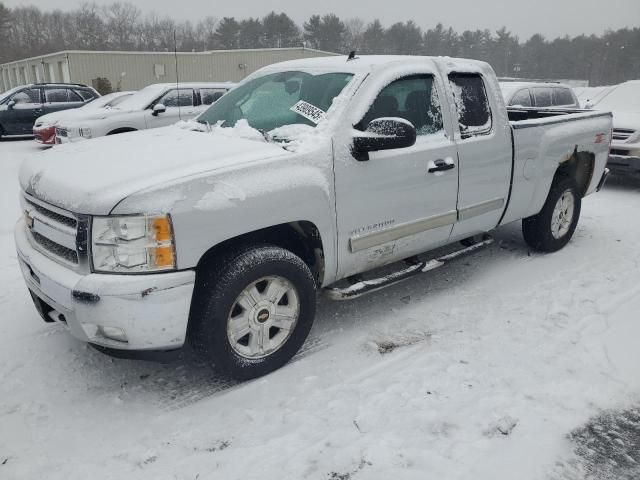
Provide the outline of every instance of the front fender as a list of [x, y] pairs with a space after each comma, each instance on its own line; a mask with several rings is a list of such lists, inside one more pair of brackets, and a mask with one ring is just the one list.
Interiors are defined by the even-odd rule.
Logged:
[[331, 149], [327, 148], [313, 153], [285, 155], [222, 172], [216, 171], [200, 176], [187, 178], [133, 195], [119, 203], [111, 214], [165, 212], [171, 214], [175, 234], [178, 269], [194, 268], [205, 253], [216, 245], [239, 236], [272, 226], [298, 221], [312, 222], [318, 229], [322, 239], [325, 261], [325, 280], [334, 279], [337, 263], [335, 248], [335, 208]]

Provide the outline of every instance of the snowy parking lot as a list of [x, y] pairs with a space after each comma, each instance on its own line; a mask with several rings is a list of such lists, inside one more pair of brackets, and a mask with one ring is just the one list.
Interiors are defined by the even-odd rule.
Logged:
[[221, 380], [188, 352], [165, 363], [112, 359], [73, 339], [62, 326], [45, 324], [35, 311], [21, 277], [13, 242], [13, 226], [19, 215], [17, 174], [21, 160], [42, 150], [32, 141], [0, 141], [0, 383], [0, 479], [334, 479], [460, 479], [523, 480], [638, 479], [640, 472], [640, 180], [612, 178], [603, 191], [584, 200], [581, 219], [573, 240], [562, 251], [546, 255], [530, 252], [522, 239], [519, 222], [497, 230], [494, 245], [436, 271], [350, 302], [336, 303], [319, 296], [316, 322], [304, 350], [287, 366], [263, 378], [241, 384]]

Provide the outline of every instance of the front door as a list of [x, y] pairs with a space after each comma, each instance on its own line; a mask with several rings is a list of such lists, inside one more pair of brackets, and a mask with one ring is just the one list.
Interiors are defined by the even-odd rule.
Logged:
[[31, 134], [36, 119], [43, 114], [42, 106], [40, 96], [40, 90], [36, 88], [27, 88], [13, 95], [9, 101], [16, 102], [13, 106], [6, 114], [9, 120], [6, 124], [5, 128], [8, 134], [16, 134], [18, 135]]
[[[440, 99], [445, 98], [431, 74], [406, 76], [388, 83], [380, 92], [362, 120], [355, 127], [363, 131], [370, 121], [382, 117], [399, 117], [409, 121], [417, 128], [417, 144], [407, 148], [370, 152], [368, 161], [359, 161], [352, 157], [335, 159], [335, 177], [337, 208], [338, 248], [338, 274], [342, 277], [411, 256], [446, 243], [456, 219], [456, 209], [458, 182], [456, 146], [444, 129]], [[435, 165], [448, 165], [445, 170], [433, 172]]]

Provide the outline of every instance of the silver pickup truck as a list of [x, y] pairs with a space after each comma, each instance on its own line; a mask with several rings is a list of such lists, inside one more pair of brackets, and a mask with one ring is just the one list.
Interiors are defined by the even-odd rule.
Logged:
[[[611, 131], [610, 113], [505, 108], [494, 71], [484, 62], [446, 58], [380, 56], [319, 58], [280, 63], [258, 70], [193, 121], [165, 128], [97, 139], [44, 152], [24, 163], [20, 172], [24, 217], [16, 224], [15, 237], [20, 264], [35, 305], [45, 321], [65, 323], [73, 336], [111, 353], [180, 349], [187, 341], [219, 370], [234, 378], [250, 378], [268, 373], [286, 363], [304, 343], [314, 319], [317, 293], [320, 289], [333, 298], [349, 299], [430, 269], [488, 242], [486, 231], [523, 219], [523, 234], [531, 248], [552, 253], [569, 242], [578, 221], [582, 197], [598, 190], [604, 181]], [[449, 253], [435, 257], [424, 254], [445, 248]]]

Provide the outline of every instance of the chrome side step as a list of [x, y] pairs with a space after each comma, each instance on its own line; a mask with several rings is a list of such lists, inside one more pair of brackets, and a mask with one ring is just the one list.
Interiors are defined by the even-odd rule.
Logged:
[[493, 238], [485, 236], [483, 240], [461, 249], [434, 259], [426, 261], [416, 262], [413, 258], [406, 261], [407, 263], [412, 262], [407, 267], [396, 271], [384, 276], [367, 280], [360, 280], [353, 282], [347, 287], [331, 287], [324, 289], [324, 294], [333, 300], [350, 300], [361, 296], [384, 288], [420, 274], [433, 270], [442, 266], [454, 259], [464, 256], [493, 243]]

